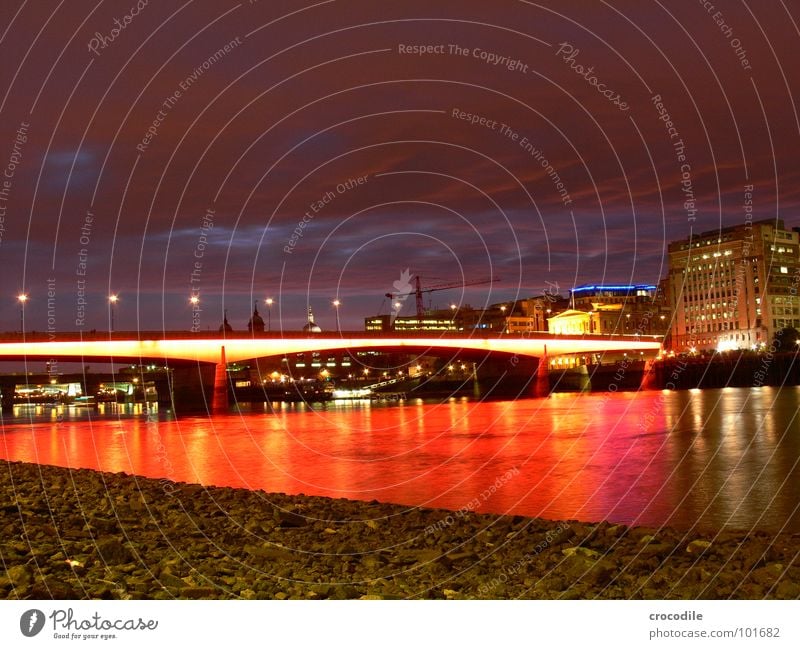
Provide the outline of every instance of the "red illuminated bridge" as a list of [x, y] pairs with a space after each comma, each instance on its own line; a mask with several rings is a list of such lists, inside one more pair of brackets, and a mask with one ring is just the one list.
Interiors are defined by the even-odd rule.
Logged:
[[[631, 352], [642, 358], [655, 356], [661, 345], [661, 337], [613, 336], [590, 335], [575, 337], [537, 332], [531, 335], [466, 334], [459, 332], [438, 333], [380, 332], [292, 333], [281, 332], [254, 335], [230, 333], [212, 337], [208, 333], [168, 332], [153, 332], [27, 333], [0, 336], [0, 361], [20, 361], [43, 360], [109, 363], [155, 364], [169, 367], [169, 385], [165, 390], [176, 409], [191, 409], [210, 404], [214, 410], [226, 408], [228, 402], [227, 363], [269, 357], [312, 352], [369, 350], [432, 356], [458, 354], [460, 358], [476, 360], [489, 357], [510, 359], [509, 366], [525, 373], [524, 365], [542, 381], [535, 394], [547, 395], [547, 364], [543, 358], [621, 352]], [[13, 400], [13, 385], [2, 387], [4, 407]], [[533, 363], [521, 364], [522, 359], [530, 359]]]
[[47, 359], [86, 361], [154, 361], [207, 363], [234, 362], [256, 358], [317, 351], [352, 350], [381, 350], [397, 352], [422, 353], [446, 352], [450, 350], [537, 358], [567, 355], [621, 351], [630, 352], [657, 352], [661, 345], [661, 336], [599, 335], [567, 336], [537, 332], [527, 335], [502, 334], [405, 332], [401, 336], [396, 333], [343, 332], [317, 334], [277, 332], [273, 334], [230, 334], [211, 337], [208, 333], [160, 332], [29, 333], [0, 336], [0, 360]]

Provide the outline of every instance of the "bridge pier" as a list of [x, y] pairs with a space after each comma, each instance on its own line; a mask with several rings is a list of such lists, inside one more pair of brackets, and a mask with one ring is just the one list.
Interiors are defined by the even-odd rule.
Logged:
[[[176, 365], [171, 368], [169, 379], [169, 394], [173, 409], [177, 414], [202, 411], [210, 413], [226, 412], [229, 406], [228, 393], [228, 380], [225, 349], [224, 345], [220, 351], [220, 360], [217, 364], [205, 363], [198, 363], [194, 365]], [[163, 400], [159, 389], [159, 401]]]
[[215, 366], [210, 364], [198, 363], [196, 365], [176, 366], [172, 368], [169, 383], [169, 396], [174, 412], [180, 414], [204, 411], [207, 412], [211, 411], [215, 380]]
[[658, 388], [658, 379], [654, 359], [649, 359], [645, 361], [640, 387], [640, 390], [653, 390]]
[[2, 403], [2, 412], [12, 412], [14, 404], [15, 384], [16, 380], [12, 379], [11, 381], [5, 380], [0, 384], [0, 390], [1, 394], [0, 396]]
[[228, 393], [228, 380], [225, 347], [222, 345], [220, 353], [220, 360], [215, 367], [212, 403], [212, 412], [217, 413], [223, 412], [227, 410], [229, 406]]
[[543, 354], [539, 359], [537, 367], [534, 388], [534, 396], [538, 398], [543, 398], [549, 396], [550, 392], [550, 381], [549, 360], [547, 354], [547, 346], [545, 345]]

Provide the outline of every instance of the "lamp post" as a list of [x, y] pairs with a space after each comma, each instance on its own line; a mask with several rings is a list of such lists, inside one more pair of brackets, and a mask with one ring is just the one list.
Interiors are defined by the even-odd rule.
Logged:
[[265, 301], [267, 308], [268, 317], [267, 330], [268, 332], [271, 331], [271, 307], [274, 302], [275, 301], [271, 298], [267, 298]]
[[111, 294], [108, 299], [109, 303], [110, 313], [110, 330], [112, 333], [115, 329], [115, 306], [119, 299], [118, 295], [114, 294]]
[[17, 297], [20, 305], [20, 332], [24, 334], [24, 311], [25, 305], [28, 300], [28, 295], [24, 293], [20, 293]]
[[340, 304], [341, 306], [341, 301], [337, 298], [338, 299], [334, 299], [332, 303], [335, 309], [336, 313], [336, 327], [337, 333], [340, 332], [339, 308]]
[[199, 309], [200, 299], [197, 294], [192, 294], [189, 299], [189, 303], [191, 304], [192, 308], [192, 322], [191, 331], [196, 333], [199, 329]]

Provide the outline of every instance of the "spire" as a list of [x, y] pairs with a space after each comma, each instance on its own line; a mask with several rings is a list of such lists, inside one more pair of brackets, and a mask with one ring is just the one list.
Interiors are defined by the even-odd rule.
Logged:
[[321, 332], [321, 328], [314, 322], [312, 309], [309, 304], [308, 309], [308, 323], [303, 327], [303, 331], [308, 332], [312, 332], [316, 333]]
[[265, 328], [264, 322], [259, 313], [257, 307], [257, 301], [254, 301], [254, 310], [250, 320], [249, 319], [247, 327], [249, 332], [263, 332]]
[[227, 309], [224, 309], [224, 317], [223, 324], [219, 327], [219, 332], [222, 333], [232, 332], [233, 330], [227, 319]]

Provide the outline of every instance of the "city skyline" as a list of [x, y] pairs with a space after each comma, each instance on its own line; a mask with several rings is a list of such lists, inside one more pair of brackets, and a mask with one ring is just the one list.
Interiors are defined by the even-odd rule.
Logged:
[[[29, 295], [24, 313], [30, 329], [45, 330], [49, 284], [55, 293], [57, 330], [110, 328], [109, 294], [118, 294], [117, 327], [179, 329], [193, 325], [190, 295], [201, 295], [201, 329], [217, 329], [225, 308], [245, 326], [253, 300], [275, 299], [273, 328], [300, 329], [309, 303], [325, 328], [357, 328], [364, 315], [379, 312], [382, 298], [406, 267], [429, 283], [498, 275], [503, 281], [443, 296], [442, 302], [480, 306], [531, 297], [556, 284], [562, 292], [582, 283], [656, 283], [666, 275], [667, 242], [753, 218], [780, 218], [796, 226], [798, 173], [791, 160], [800, 140], [800, 124], [792, 91], [797, 72], [776, 56], [794, 33], [776, 13], [722, 2], [716, 8], [643, 6], [639, 3], [575, 7], [515, 5], [494, 9], [474, 3], [380, 9], [356, 1], [315, 14], [329, 28], [310, 31], [300, 3], [238, 5], [220, 9], [188, 7], [174, 20], [151, 4], [129, 17], [120, 4], [44, 26], [44, 14], [6, 6], [4, 44], [12, 60], [3, 73], [7, 88], [3, 104], [0, 256], [8, 269], [0, 283], [6, 304], [0, 330], [15, 330], [17, 294]], [[266, 24], [283, 26], [267, 54], [260, 38]], [[16, 47], [40, 30], [56, 47]]]

